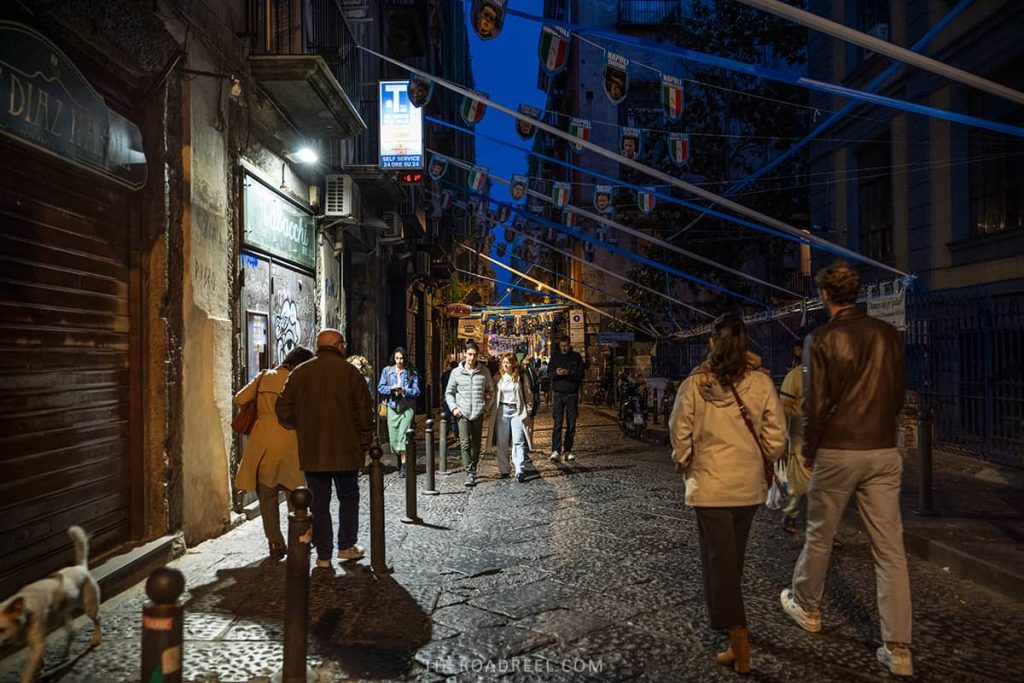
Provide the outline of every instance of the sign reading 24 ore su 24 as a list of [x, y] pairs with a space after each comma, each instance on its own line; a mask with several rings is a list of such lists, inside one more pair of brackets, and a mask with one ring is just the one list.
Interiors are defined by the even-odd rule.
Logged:
[[381, 81], [379, 85], [379, 140], [380, 147], [379, 164], [382, 169], [419, 169], [423, 167], [422, 110], [411, 105], [408, 94], [408, 81]]

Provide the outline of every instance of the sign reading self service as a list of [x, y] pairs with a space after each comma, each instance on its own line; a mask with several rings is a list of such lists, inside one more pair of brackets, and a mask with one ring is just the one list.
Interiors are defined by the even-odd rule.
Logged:
[[423, 155], [422, 110], [411, 105], [408, 94], [408, 81], [380, 81], [379, 86], [379, 166], [383, 169], [419, 169], [423, 167]]

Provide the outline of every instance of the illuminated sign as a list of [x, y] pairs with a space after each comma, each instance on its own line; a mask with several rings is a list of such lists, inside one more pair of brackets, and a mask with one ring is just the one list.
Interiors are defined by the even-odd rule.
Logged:
[[382, 169], [423, 169], [423, 160], [422, 111], [410, 104], [408, 94], [408, 81], [381, 81], [379, 85], [379, 140], [380, 147], [379, 164]]

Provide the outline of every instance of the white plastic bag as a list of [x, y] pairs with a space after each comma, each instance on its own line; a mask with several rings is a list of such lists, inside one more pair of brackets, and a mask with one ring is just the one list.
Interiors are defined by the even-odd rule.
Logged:
[[787, 474], [786, 459], [780, 459], [773, 464], [775, 476], [767, 494], [766, 506], [771, 509], [782, 509], [786, 504], [789, 493], [788, 479]]

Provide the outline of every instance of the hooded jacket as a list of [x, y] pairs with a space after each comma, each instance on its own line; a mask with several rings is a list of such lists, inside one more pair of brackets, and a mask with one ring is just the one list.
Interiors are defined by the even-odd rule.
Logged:
[[[767, 488], [764, 476], [763, 455], [742, 417], [739, 407], [730, 388], [721, 384], [706, 362], [694, 370], [679, 388], [669, 422], [670, 436], [673, 448], [672, 457], [683, 473], [686, 486], [686, 504], [697, 507], [724, 507], [758, 505], [766, 500]], [[736, 383], [736, 391], [747, 408], [764, 450], [773, 461], [781, 457], [785, 451], [787, 431], [782, 406], [770, 377], [761, 367], [759, 357], [748, 352], [748, 368], [743, 378]]]

